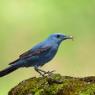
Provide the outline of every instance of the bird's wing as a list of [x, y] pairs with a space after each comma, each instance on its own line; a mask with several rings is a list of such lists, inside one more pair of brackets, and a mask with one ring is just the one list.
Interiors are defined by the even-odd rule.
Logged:
[[19, 56], [19, 57], [20, 58], [15, 61], [10, 63], [9, 65], [13, 64], [21, 59], [25, 59], [29, 58], [33, 56], [39, 56], [44, 53], [49, 51], [51, 48], [51, 46], [45, 46], [47, 47], [39, 48], [34, 50], [30, 50], [26, 52]]
[[46, 47], [37, 49], [37, 50], [32, 51], [30, 50], [26, 52], [21, 55], [20, 56], [21, 59], [30, 57], [34, 56], [38, 56], [45, 52], [46, 52], [52, 48], [49, 46]]

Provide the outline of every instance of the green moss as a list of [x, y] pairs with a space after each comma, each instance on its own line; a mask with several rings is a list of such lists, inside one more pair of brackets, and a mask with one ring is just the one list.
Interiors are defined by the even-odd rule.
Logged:
[[81, 90], [79, 95], [95, 95], [95, 84], [90, 84], [87, 86], [82, 90]]
[[36, 78], [36, 77], [28, 79], [20, 83], [15, 87], [9, 91], [9, 94], [7, 95], [95, 95], [95, 77], [78, 78], [77, 78], [66, 76], [62, 76], [59, 74], [52, 74], [51, 76], [47, 77], [42, 77]]

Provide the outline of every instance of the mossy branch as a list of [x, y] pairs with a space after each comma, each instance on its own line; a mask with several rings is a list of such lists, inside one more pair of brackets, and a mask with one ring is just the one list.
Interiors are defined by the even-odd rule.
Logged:
[[12, 91], [9, 91], [8, 95], [95, 95], [95, 77], [92, 77], [78, 78], [66, 76], [62, 76], [59, 74], [52, 74], [51, 76], [47, 77], [48, 76], [44, 77], [37, 77], [39, 78], [34, 77], [23, 81], [20, 83], [15, 87], [10, 90]]

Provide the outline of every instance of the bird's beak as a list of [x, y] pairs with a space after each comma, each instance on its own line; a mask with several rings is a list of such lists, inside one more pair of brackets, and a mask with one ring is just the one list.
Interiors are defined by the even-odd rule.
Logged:
[[68, 39], [72, 39], [73, 41], [73, 36], [66, 36], [65, 35], [64, 40]]

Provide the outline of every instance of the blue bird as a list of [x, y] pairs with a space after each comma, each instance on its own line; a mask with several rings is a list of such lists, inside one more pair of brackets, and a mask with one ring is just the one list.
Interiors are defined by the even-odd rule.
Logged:
[[9, 64], [10, 66], [7, 68], [1, 71], [0, 72], [0, 77], [4, 76], [12, 72], [21, 67], [34, 67], [34, 68], [39, 74], [43, 76], [44, 74], [48, 74], [49, 72], [49, 71], [47, 72], [40, 69], [38, 68], [44, 65], [48, 62], [53, 59], [56, 54], [61, 43], [63, 41], [67, 39], [73, 39], [73, 37], [71, 36], [67, 36], [63, 34], [59, 33], [55, 33], [55, 34], [50, 35], [47, 39], [42, 42], [41, 42], [28, 51], [19, 56], [19, 57], [18, 59], [14, 61]]

